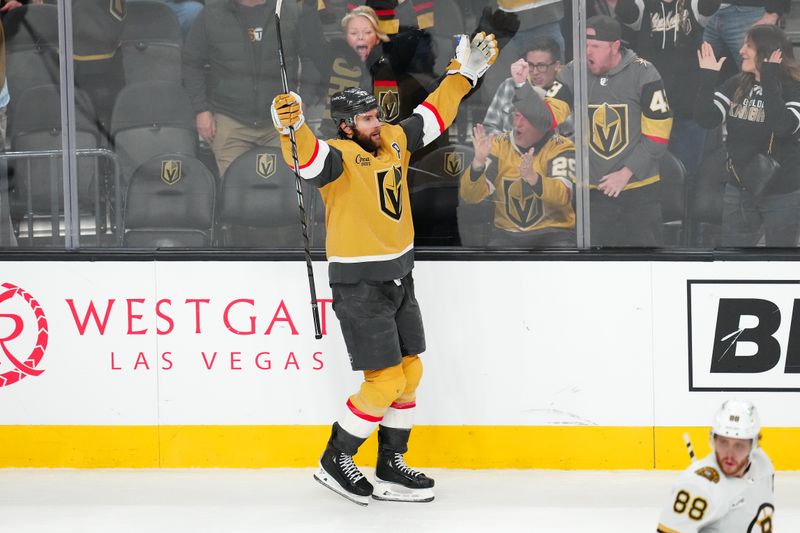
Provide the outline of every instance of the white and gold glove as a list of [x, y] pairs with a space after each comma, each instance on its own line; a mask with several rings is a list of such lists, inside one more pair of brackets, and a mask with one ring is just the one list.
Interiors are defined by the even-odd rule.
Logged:
[[302, 101], [299, 95], [290, 91], [288, 94], [284, 93], [276, 96], [271, 105], [271, 115], [275, 126], [283, 135], [288, 135], [290, 126], [295, 131], [303, 125], [305, 120], [302, 111]]
[[486, 35], [485, 32], [478, 32], [470, 43], [467, 35], [462, 35], [456, 50], [455, 57], [449, 66], [448, 74], [459, 73], [469, 79], [473, 87], [476, 85], [478, 80], [495, 61], [498, 55], [498, 47], [497, 42], [493, 34]]

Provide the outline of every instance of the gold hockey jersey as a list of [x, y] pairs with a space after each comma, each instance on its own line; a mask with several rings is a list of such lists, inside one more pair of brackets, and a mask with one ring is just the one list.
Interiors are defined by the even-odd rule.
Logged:
[[[447, 129], [455, 118], [460, 101], [471, 89], [471, 83], [460, 74], [447, 75], [435, 91], [415, 109], [413, 115], [396, 125], [384, 124], [381, 129], [381, 143], [376, 153], [366, 152], [355, 141], [340, 139], [318, 140], [306, 124], [296, 132], [300, 176], [319, 188], [326, 208], [326, 247], [331, 283], [352, 283], [362, 280], [385, 281], [401, 278], [413, 269], [413, 251], [414, 231], [406, 179], [411, 152], [427, 145]], [[292, 167], [291, 147], [288, 134], [280, 136], [285, 161]]]
[[575, 179], [575, 150], [572, 141], [557, 135], [551, 135], [536, 146], [533, 167], [541, 178], [533, 187], [520, 177], [520, 168], [521, 153], [513, 141], [513, 133], [507, 132], [493, 139], [490, 155], [482, 172], [476, 174], [469, 165], [461, 176], [460, 195], [468, 203], [477, 203], [491, 198], [495, 206], [494, 223], [497, 228], [515, 233], [532, 232], [546, 228], [573, 228], [575, 224], [575, 213], [572, 205], [573, 187]]

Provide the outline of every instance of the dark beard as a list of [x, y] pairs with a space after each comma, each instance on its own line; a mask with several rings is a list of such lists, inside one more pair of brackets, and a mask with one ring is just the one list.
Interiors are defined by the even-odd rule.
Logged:
[[372, 153], [377, 152], [379, 145], [374, 142], [370, 138], [366, 136], [362, 136], [360, 132], [354, 127], [353, 130], [353, 136], [351, 140], [357, 143], [361, 148], [367, 152]]

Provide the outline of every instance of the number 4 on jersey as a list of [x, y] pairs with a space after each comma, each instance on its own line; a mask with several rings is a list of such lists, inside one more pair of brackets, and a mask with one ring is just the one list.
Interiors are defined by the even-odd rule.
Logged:
[[649, 107], [652, 112], [657, 113], [665, 114], [669, 112], [669, 107], [664, 90], [660, 89], [655, 91], [652, 96], [650, 102]]

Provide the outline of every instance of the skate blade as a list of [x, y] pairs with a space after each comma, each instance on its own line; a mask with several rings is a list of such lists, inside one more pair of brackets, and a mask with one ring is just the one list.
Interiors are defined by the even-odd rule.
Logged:
[[321, 467], [320, 467], [313, 477], [321, 484], [336, 493], [358, 505], [363, 506], [367, 506], [369, 503], [369, 497], [356, 495], [349, 492], [344, 489]]
[[396, 483], [385, 482], [376, 477], [372, 497], [377, 500], [385, 501], [406, 502], [426, 503], [434, 500], [434, 496], [433, 489], [428, 488], [422, 489], [411, 489]]

